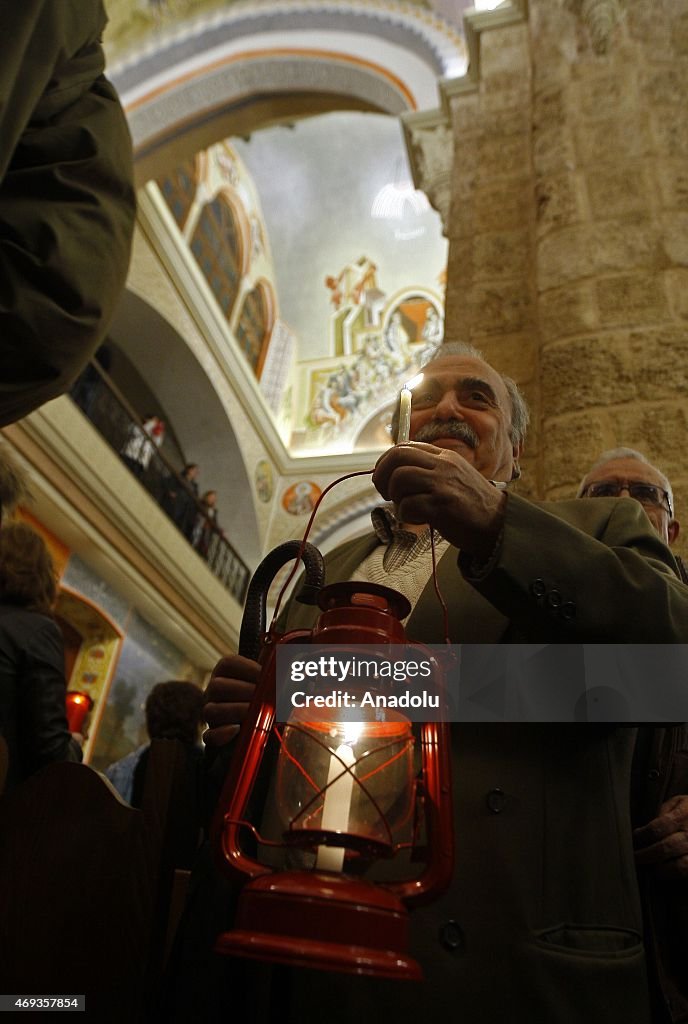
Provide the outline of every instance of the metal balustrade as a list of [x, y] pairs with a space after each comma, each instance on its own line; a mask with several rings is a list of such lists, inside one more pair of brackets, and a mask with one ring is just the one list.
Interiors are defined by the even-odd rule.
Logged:
[[[144, 430], [142, 420], [97, 360], [93, 359], [72, 387], [69, 395], [140, 483], [170, 517], [185, 538], [198, 552], [212, 572], [239, 603], [243, 603], [251, 572], [221, 530], [207, 514], [205, 507], [167, 458], [158, 449], [151, 437]], [[185, 524], [181, 525], [170, 514], [170, 495], [182, 494], [188, 511]]]

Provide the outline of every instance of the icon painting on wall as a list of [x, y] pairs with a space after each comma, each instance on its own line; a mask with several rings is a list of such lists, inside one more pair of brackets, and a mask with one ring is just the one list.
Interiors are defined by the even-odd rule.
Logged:
[[292, 515], [305, 515], [312, 511], [321, 493], [321, 489], [314, 483], [309, 481], [301, 481], [290, 486], [284, 493], [282, 497], [282, 505], [286, 512]]
[[256, 490], [258, 497], [261, 502], [266, 503], [270, 501], [272, 497], [274, 487], [272, 466], [266, 459], [262, 459], [256, 464], [254, 476]]

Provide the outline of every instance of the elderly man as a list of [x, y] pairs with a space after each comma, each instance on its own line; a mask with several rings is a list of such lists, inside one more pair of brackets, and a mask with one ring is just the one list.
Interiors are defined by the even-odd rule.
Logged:
[[[632, 815], [635, 824], [634, 839], [644, 913], [646, 942], [652, 953], [650, 974], [653, 984], [653, 1020], [688, 1019], [688, 813], [688, 727], [684, 724], [639, 728], [633, 764]], [[671, 484], [667, 477], [640, 452], [632, 448], [620, 447], [603, 453], [581, 481], [577, 496], [585, 498], [630, 496], [641, 504], [659, 536], [670, 546], [675, 542], [679, 533]], [[624, 665], [625, 672], [638, 671], [646, 677], [654, 670], [660, 669], [653, 647], [648, 647], [649, 665], [638, 665], [641, 652], [632, 647], [634, 666]], [[681, 578], [688, 583], [685, 567], [677, 557]], [[666, 1005], [672, 1010], [672, 1017], [667, 1018]]]
[[[491, 723], [453, 726], [454, 815], [457, 853], [452, 885], [435, 903], [412, 912], [412, 951], [423, 967], [425, 982], [415, 985], [294, 972], [291, 1001], [283, 1020], [370, 1020], [377, 1010], [394, 1020], [408, 1021], [444, 1015], [492, 1024], [648, 1024], [649, 1010], [640, 906], [634, 870], [628, 795], [636, 730], [628, 728]], [[353, 577], [386, 581], [405, 591], [415, 605], [406, 627], [410, 638], [441, 644], [444, 630], [430, 579], [429, 525], [444, 538], [437, 579], [449, 607], [451, 640], [484, 643], [678, 642], [688, 640], [688, 590], [677, 580], [672, 556], [651, 529], [639, 504], [627, 501], [532, 503], [494, 485], [517, 477], [525, 424], [524, 406], [515, 385], [492, 368], [474, 348], [445, 344], [425, 369], [424, 380], [413, 396], [411, 443], [395, 446], [379, 459], [372, 479], [382, 495], [396, 506], [396, 521], [387, 515], [377, 534], [347, 543], [327, 558], [328, 582]], [[208, 744], [222, 744], [232, 737], [244, 713], [259, 671], [256, 664], [234, 655], [219, 664], [207, 693]], [[314, 610], [293, 607], [288, 626], [310, 626]]]
[[[674, 518], [675, 507], [672, 487], [667, 477], [640, 452], [632, 448], [620, 447], [605, 452], [599, 457], [582, 480], [576, 497], [619, 497], [625, 494], [640, 502], [655, 529], [666, 545], [672, 546], [678, 538], [680, 527], [678, 520]], [[688, 582], [688, 576], [681, 560], [677, 558], [680, 575], [684, 582]]]

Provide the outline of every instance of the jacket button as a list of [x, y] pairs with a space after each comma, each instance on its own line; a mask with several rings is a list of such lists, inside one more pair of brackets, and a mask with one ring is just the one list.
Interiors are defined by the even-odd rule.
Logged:
[[539, 578], [532, 581], [530, 589], [532, 594], [537, 598], [543, 597], [546, 593], [546, 586], [544, 580]]
[[561, 605], [560, 612], [561, 617], [566, 620], [572, 620], [575, 616], [576, 611], [576, 607], [574, 602], [569, 601], [565, 602]]
[[648, 770], [648, 779], [651, 781], [655, 781], [659, 779], [660, 775], [660, 771], [657, 768]]
[[550, 607], [554, 609], [559, 608], [562, 604], [562, 599], [561, 595], [559, 591], [553, 588], [550, 592], [547, 598], [547, 602]]
[[488, 808], [492, 813], [497, 814], [502, 812], [506, 803], [506, 794], [501, 788], [497, 787], [491, 790], [490, 790], [486, 797], [486, 803]]
[[450, 920], [440, 927], [440, 942], [447, 950], [454, 951], [462, 949], [464, 945], [464, 938], [462, 929], [455, 920]]

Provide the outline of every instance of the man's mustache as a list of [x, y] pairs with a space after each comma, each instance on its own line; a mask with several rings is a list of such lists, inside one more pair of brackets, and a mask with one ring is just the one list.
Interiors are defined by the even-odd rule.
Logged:
[[475, 431], [466, 422], [455, 419], [443, 421], [433, 419], [421, 427], [415, 434], [412, 440], [422, 442], [431, 443], [440, 438], [451, 438], [461, 441], [473, 449], [477, 448], [479, 444], [479, 438]]

